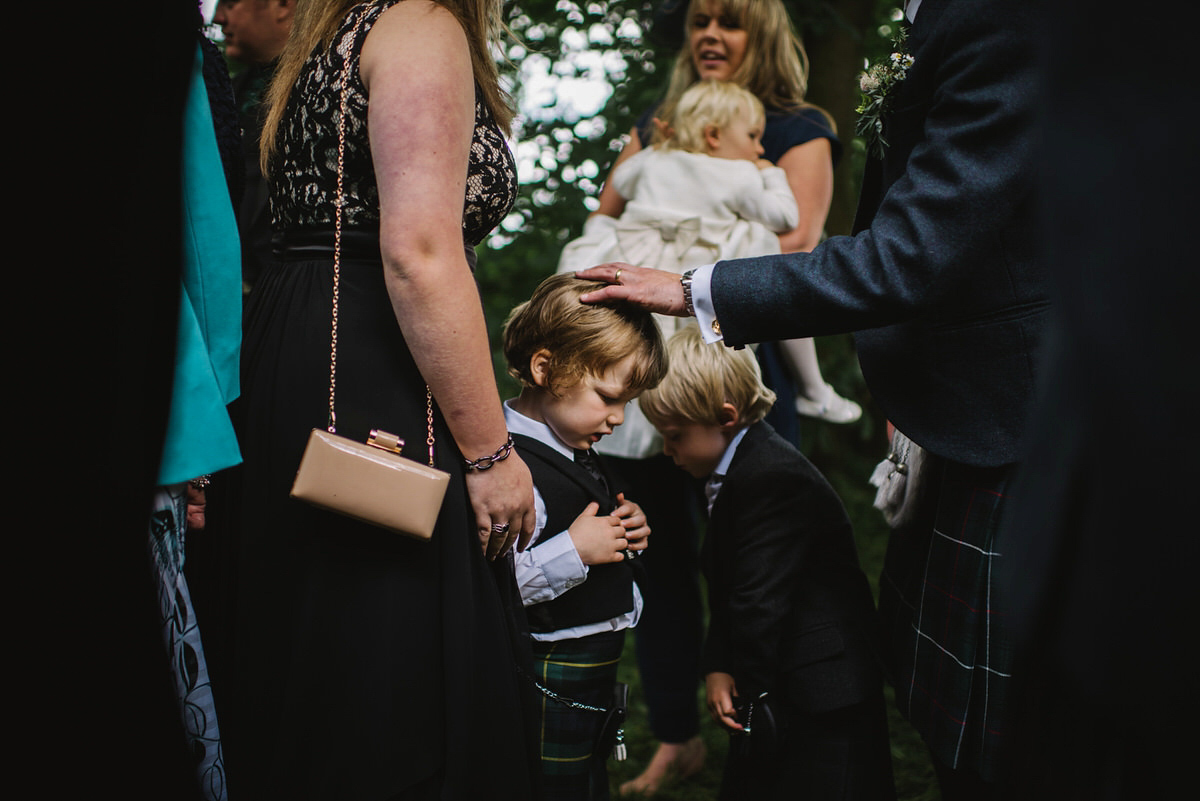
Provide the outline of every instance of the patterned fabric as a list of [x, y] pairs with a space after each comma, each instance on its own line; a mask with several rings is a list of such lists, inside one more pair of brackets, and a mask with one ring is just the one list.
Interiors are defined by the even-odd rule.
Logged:
[[[368, 32], [380, 15], [399, 0], [375, 0], [352, 9], [327, 49], [315, 52], [304, 66], [291, 95], [277, 136], [291, 145], [273, 155], [270, 199], [274, 229], [287, 231], [307, 227], [332, 227], [337, 183], [338, 122], [343, 74], [349, 74], [346, 96], [344, 175], [345, 205], [342, 218], [350, 227], [377, 228], [380, 222], [378, 189], [367, 134], [368, 97], [359, 72], [359, 57]], [[478, 91], [475, 109], [476, 123], [469, 162], [463, 220], [464, 242], [474, 247], [507, 215], [516, 197], [515, 165], [505, 139]]]
[[[605, 716], [602, 712], [575, 708], [542, 694], [541, 701], [541, 760], [545, 801], [598, 801], [609, 798], [606, 762], [608, 755], [593, 754], [593, 747]], [[616, 681], [618, 664], [626, 633], [622, 630], [577, 639], [554, 642], [532, 642], [538, 683], [561, 697], [606, 710], [610, 706]]]
[[1002, 614], [992, 611], [1006, 607], [999, 595], [998, 564], [1003, 549], [998, 539], [1004, 502], [1015, 467], [973, 468], [928, 455], [924, 488], [916, 519], [909, 526], [893, 531], [880, 583], [880, 613], [884, 620], [888, 663], [899, 709], [921, 734], [937, 758], [947, 766], [972, 769], [989, 782], [997, 779], [998, 752], [1003, 748], [1013, 652], [1012, 638]]
[[160, 620], [189, 747], [201, 793], [208, 801], [222, 801], [226, 798], [225, 773], [220, 735], [204, 653], [186, 579], [183, 572], [186, 524], [186, 483], [159, 487], [155, 495], [149, 521], [149, 550], [157, 581]]

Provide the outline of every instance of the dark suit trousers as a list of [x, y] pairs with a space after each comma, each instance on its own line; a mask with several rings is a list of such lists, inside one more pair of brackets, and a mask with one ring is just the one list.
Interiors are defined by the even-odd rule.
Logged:
[[652, 732], [659, 742], [682, 743], [699, 733], [698, 699], [699, 663], [703, 637], [703, 608], [699, 579], [700, 516], [703, 493], [696, 481], [674, 465], [671, 459], [661, 454], [644, 459], [627, 459], [605, 456], [605, 463], [620, 485], [628, 487], [627, 497], [641, 506], [651, 528], [650, 544], [636, 563], [645, 570], [638, 580], [645, 604], [641, 620], [635, 629], [636, 654]]
[[800, 426], [795, 407], [797, 392], [796, 384], [785, 362], [780, 345], [776, 342], [765, 342], [760, 344], [756, 350], [756, 358], [760, 367], [764, 383], [776, 393], [777, 398], [764, 420], [781, 436], [795, 447], [800, 448]]
[[720, 801], [791, 801], [800, 799], [858, 801], [892, 801], [895, 797], [885, 709], [882, 693], [871, 700], [848, 707], [818, 714], [806, 714], [793, 710], [786, 712], [786, 723], [781, 720], [782, 731], [778, 754], [769, 760], [756, 755], [730, 755], [727, 759], [719, 796]]

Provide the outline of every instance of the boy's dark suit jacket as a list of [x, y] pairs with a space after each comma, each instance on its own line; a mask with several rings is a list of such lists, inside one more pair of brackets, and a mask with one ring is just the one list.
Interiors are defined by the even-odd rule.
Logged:
[[909, 33], [907, 51], [916, 58], [905, 79], [896, 86], [885, 125], [885, 158], [868, 160], [853, 237], [832, 237], [811, 252], [719, 262], [712, 277], [713, 301], [726, 343], [732, 344], [855, 331], [862, 370], [875, 400], [887, 418], [920, 445], [952, 461], [975, 466], [995, 466], [1017, 462], [1048, 304], [1037, 247], [1035, 115], [1038, 106], [1041, 0], [923, 0]]
[[816, 468], [798, 451], [763, 422], [752, 425], [738, 447], [713, 507], [703, 550], [710, 602], [710, 622], [702, 663], [704, 672], [725, 672], [734, 676], [740, 698], [751, 700], [764, 690], [806, 713], [823, 712], [859, 703], [879, 695], [882, 684], [873, 649], [874, 606], [866, 578], [859, 565], [850, 525], [839, 498]]

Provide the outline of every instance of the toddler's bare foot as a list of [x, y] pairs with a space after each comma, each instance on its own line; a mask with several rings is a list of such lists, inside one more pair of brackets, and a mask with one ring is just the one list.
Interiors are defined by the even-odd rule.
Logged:
[[654, 795], [666, 781], [677, 781], [685, 779], [700, 771], [703, 766], [706, 754], [706, 746], [698, 735], [683, 743], [660, 743], [650, 762], [639, 776], [620, 785], [619, 792], [621, 796], [640, 794], [646, 796]]

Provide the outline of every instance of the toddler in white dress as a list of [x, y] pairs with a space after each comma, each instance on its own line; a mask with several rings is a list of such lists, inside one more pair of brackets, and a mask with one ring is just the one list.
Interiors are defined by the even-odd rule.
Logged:
[[752, 93], [732, 83], [705, 81], [695, 84], [682, 97], [665, 129], [663, 141], [639, 152], [616, 167], [610, 181], [627, 204], [619, 219], [597, 214], [588, 219], [583, 235], [566, 246], [560, 257], [558, 272], [575, 271], [614, 260], [679, 272], [719, 260], [780, 253], [778, 235], [797, 226], [799, 211], [783, 170], [760, 158], [763, 151], [760, 141], [765, 119], [763, 105]]
[[[702, 81], [687, 89], [661, 132], [661, 141], [637, 153], [614, 168], [610, 181], [626, 203], [619, 219], [600, 214], [590, 217], [581, 236], [563, 247], [557, 272], [573, 272], [604, 263], [618, 261], [682, 273], [692, 268], [722, 260], [781, 253], [778, 233], [794, 229], [799, 221], [798, 207], [784, 171], [761, 158], [765, 111], [757, 96], [731, 82]], [[661, 443], [656, 431], [642, 417], [634, 404], [629, 404], [626, 423], [604, 442], [602, 452], [627, 458], [643, 458], [659, 451]], [[654, 315], [665, 338], [690, 321], [686, 319]]]

